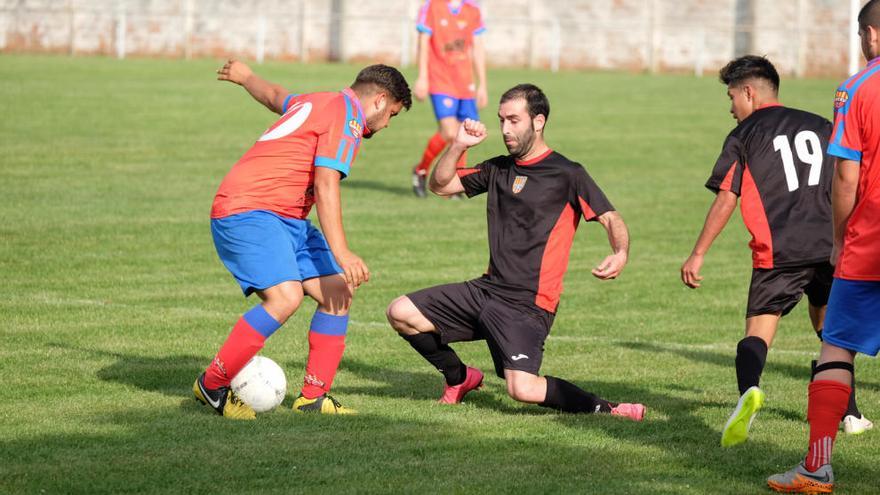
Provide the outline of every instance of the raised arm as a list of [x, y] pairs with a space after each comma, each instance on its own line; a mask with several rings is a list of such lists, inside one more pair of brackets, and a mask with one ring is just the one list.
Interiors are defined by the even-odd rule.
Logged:
[[290, 92], [282, 86], [265, 80], [253, 73], [249, 66], [235, 59], [229, 59], [222, 68], [217, 71], [219, 81], [229, 81], [245, 88], [254, 99], [265, 106], [270, 110], [278, 114], [282, 114], [284, 102]]
[[846, 226], [855, 206], [860, 170], [860, 162], [838, 158], [835, 161], [835, 173], [833, 177], [832, 190], [833, 237], [834, 243], [830, 262], [836, 265], [843, 245]]
[[613, 279], [620, 275], [628, 260], [629, 244], [629, 237], [628, 230], [621, 216], [617, 211], [611, 210], [601, 215], [597, 218], [598, 222], [604, 227], [607, 233], [610, 246], [612, 250], [612, 254], [606, 257], [597, 267], [592, 270], [592, 274], [597, 278], [604, 280], [608, 280]]
[[432, 172], [429, 183], [429, 189], [434, 193], [440, 196], [450, 196], [464, 191], [464, 187], [457, 173], [457, 164], [461, 156], [467, 149], [481, 143], [487, 136], [487, 131], [485, 125], [477, 120], [466, 119], [460, 127], [456, 136], [439, 159]]
[[720, 190], [709, 210], [701, 232], [691, 254], [681, 267], [681, 278], [684, 284], [691, 288], [698, 288], [702, 279], [699, 273], [706, 253], [716, 238], [725, 227], [736, 207], [738, 198], [735, 193], [725, 190]]

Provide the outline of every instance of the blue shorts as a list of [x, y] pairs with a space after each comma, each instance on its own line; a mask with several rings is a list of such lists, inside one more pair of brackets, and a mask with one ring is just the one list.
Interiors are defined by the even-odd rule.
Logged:
[[832, 285], [822, 336], [823, 340], [835, 346], [873, 356], [877, 355], [880, 350], [880, 281], [855, 281], [835, 278]]
[[435, 116], [438, 121], [444, 118], [450, 117], [454, 117], [459, 121], [463, 121], [466, 119], [479, 120], [479, 115], [475, 99], [460, 99], [441, 94], [430, 94]]
[[239, 284], [246, 297], [255, 291], [269, 288], [286, 281], [300, 281], [322, 276], [342, 273], [322, 233], [307, 220], [285, 218], [268, 211], [256, 210], [211, 220], [211, 228], [216, 250], [221, 260]]

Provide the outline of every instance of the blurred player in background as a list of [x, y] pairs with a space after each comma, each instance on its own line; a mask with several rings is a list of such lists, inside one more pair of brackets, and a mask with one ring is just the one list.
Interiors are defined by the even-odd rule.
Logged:
[[455, 168], [465, 150], [481, 143], [488, 135], [483, 123], [467, 119], [436, 166], [430, 181], [431, 191], [443, 197], [464, 192], [469, 198], [486, 192], [490, 254], [488, 273], [478, 279], [428, 288], [395, 299], [386, 312], [391, 325], [421, 355], [445, 376], [446, 385], [440, 403], [455, 404], [483, 383], [482, 371], [464, 365], [448, 343], [486, 339], [498, 376], [506, 380], [508, 394], [515, 400], [572, 413], [605, 413], [641, 421], [646, 408], [641, 404], [611, 403], [561, 378], [538, 375], [543, 358], [544, 344], [555, 317], [574, 236], [580, 219], [599, 222], [606, 230], [612, 251], [592, 273], [602, 281], [616, 278], [627, 263], [629, 243], [628, 231], [621, 217], [583, 167], [549, 148], [544, 140], [544, 128], [551, 109], [546, 95], [534, 85], [522, 84], [507, 91], [501, 98], [498, 114], [503, 138], [510, 155], [495, 157], [472, 168]]
[[836, 267], [825, 321], [824, 340], [813, 379], [809, 386], [807, 415], [810, 425], [808, 452], [802, 462], [787, 472], [769, 477], [768, 484], [775, 491], [791, 493], [832, 493], [834, 486], [834, 477], [831, 464], [832, 452], [838, 428], [838, 419], [845, 411], [850, 397], [854, 355], [857, 351], [875, 357], [880, 349], [880, 162], [880, 35], [880, 0], [870, 0], [860, 11], [858, 19], [862, 51], [868, 62], [867, 67], [847, 80], [838, 88], [835, 99], [835, 126], [827, 152], [836, 158], [832, 197], [834, 242], [831, 258]]
[[[764, 393], [759, 387], [759, 382], [780, 318], [789, 313], [806, 293], [813, 327], [821, 340], [824, 315], [830, 291], [833, 269], [829, 262], [832, 246], [831, 204], [830, 195], [834, 161], [823, 152], [831, 133], [831, 123], [818, 115], [782, 106], [778, 100], [779, 76], [771, 62], [764, 57], [745, 56], [732, 61], [719, 72], [731, 102], [731, 113], [739, 124], [727, 137], [706, 187], [717, 194], [692, 253], [681, 268], [681, 280], [691, 288], [700, 288], [700, 271], [706, 252], [728, 222], [740, 197], [743, 220], [752, 236], [753, 268], [746, 313], [746, 335], [738, 344], [735, 362], [740, 398], [722, 433], [721, 445], [727, 447], [745, 442], [753, 418], [764, 403]], [[848, 432], [859, 433], [872, 426], [858, 411], [853, 396], [845, 425]]]
[[[254, 419], [255, 413], [229, 389], [230, 381], [263, 346], [265, 341], [298, 309], [306, 294], [319, 303], [310, 324], [308, 357], [303, 387], [293, 406], [295, 411], [334, 414], [354, 413], [328, 395], [345, 347], [349, 310], [354, 289], [369, 279], [370, 273], [365, 263], [348, 248], [342, 221], [339, 182], [348, 175], [362, 141], [387, 126], [391, 118], [411, 105], [410, 89], [400, 72], [386, 65], [372, 65], [361, 70], [351, 87], [340, 91], [293, 95], [282, 87], [259, 78], [243, 63], [231, 60], [218, 71], [220, 79], [242, 85], [252, 97], [282, 117], [266, 131], [225, 176], [214, 199], [211, 214], [211, 230], [219, 257], [239, 284], [245, 296], [256, 293], [263, 301], [241, 317], [207, 369], [194, 383], [193, 390], [197, 399], [227, 418]], [[307, 217], [314, 204], [323, 233], [311, 225]]]
[[[424, 151], [422, 159], [414, 168], [412, 177], [414, 194], [419, 197], [426, 197], [426, 180], [432, 163], [456, 134], [461, 122], [466, 119], [479, 120], [478, 108], [486, 107], [487, 101], [485, 51], [480, 34], [485, 31], [479, 6], [472, 0], [426, 0], [419, 13], [417, 28], [419, 33], [417, 59], [419, 74], [414, 87], [414, 96], [421, 101], [430, 96], [439, 129], [430, 139]], [[463, 167], [466, 161], [466, 154], [463, 154], [459, 166]], [[478, 84], [473, 83], [475, 71]]]

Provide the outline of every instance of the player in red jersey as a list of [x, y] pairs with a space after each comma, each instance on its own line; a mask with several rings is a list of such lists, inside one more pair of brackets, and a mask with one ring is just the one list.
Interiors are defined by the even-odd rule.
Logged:
[[[779, 76], [769, 59], [756, 56], [743, 56], [732, 61], [719, 72], [731, 100], [731, 112], [739, 125], [727, 135], [722, 151], [706, 186], [717, 194], [692, 253], [681, 269], [682, 281], [691, 288], [700, 288], [700, 271], [705, 254], [732, 214], [740, 198], [743, 219], [752, 236], [753, 268], [746, 315], [746, 335], [738, 342], [735, 362], [740, 398], [722, 433], [721, 445], [727, 447], [744, 442], [754, 418], [764, 401], [764, 393], [759, 387], [759, 381], [781, 317], [789, 313], [806, 293], [813, 326], [820, 338], [834, 269], [828, 261], [832, 246], [831, 203], [830, 196], [833, 159], [822, 152], [831, 135], [831, 123], [818, 115], [782, 106], [778, 101]], [[853, 433], [852, 426], [870, 427], [870, 422], [860, 414], [853, 398], [847, 417], [848, 432]]]
[[[211, 228], [218, 255], [239, 284], [245, 296], [256, 293], [263, 301], [241, 317], [208, 368], [194, 383], [193, 390], [197, 399], [227, 418], [254, 419], [254, 411], [239, 400], [229, 388], [230, 381], [263, 346], [265, 341], [296, 311], [307, 294], [319, 304], [310, 324], [309, 351], [303, 387], [293, 405], [294, 411], [339, 414], [353, 413], [328, 394], [345, 347], [349, 309], [354, 289], [370, 279], [369, 269], [362, 259], [349, 250], [343, 227], [340, 200], [340, 181], [348, 175], [362, 141], [387, 126], [391, 118], [411, 105], [410, 89], [398, 70], [384, 65], [372, 65], [360, 71], [351, 87], [341, 91], [296, 95], [255, 75], [245, 64], [231, 59], [219, 72], [219, 79], [239, 84], [268, 109], [282, 115], [235, 164], [220, 185], [211, 210]], [[311, 225], [307, 218], [315, 205], [323, 233]]]
[[625, 222], [583, 166], [550, 149], [544, 140], [545, 125], [550, 112], [549, 100], [537, 86], [521, 83], [501, 96], [498, 115], [508, 155], [492, 158], [472, 168], [456, 168], [456, 163], [467, 148], [477, 145], [488, 136], [484, 124], [467, 119], [433, 171], [430, 181], [431, 191], [443, 197], [464, 192], [469, 197], [486, 193], [490, 256], [488, 273], [474, 280], [426, 288], [395, 299], [386, 310], [391, 326], [421, 355], [444, 375], [446, 385], [440, 403], [458, 404], [466, 394], [482, 385], [482, 371], [465, 365], [448, 344], [463, 341], [486, 340], [498, 376], [506, 381], [508, 395], [516, 400], [570, 413], [604, 413], [641, 421], [646, 410], [643, 404], [609, 402], [559, 377], [539, 376], [545, 342], [554, 320], [575, 233], [581, 219], [598, 222], [605, 228], [612, 251], [592, 273], [601, 280], [613, 280], [624, 270], [628, 256], [629, 238]]
[[[486, 81], [485, 50], [480, 36], [485, 30], [479, 6], [472, 0], [426, 0], [419, 12], [417, 27], [419, 34], [418, 59], [419, 75], [414, 87], [414, 96], [421, 101], [430, 95], [439, 130], [430, 138], [421, 160], [413, 170], [413, 191], [419, 197], [426, 197], [426, 178], [433, 161], [454, 137], [461, 123], [466, 119], [479, 120], [478, 108], [484, 108], [488, 102]], [[461, 159], [459, 166], [465, 166], [466, 154]], [[478, 84], [473, 83], [475, 71]]]
[[836, 266], [826, 317], [824, 339], [813, 380], [810, 384], [807, 412], [810, 428], [808, 452], [802, 462], [787, 472], [771, 476], [766, 483], [776, 491], [790, 493], [831, 493], [835, 487], [831, 460], [839, 419], [847, 407], [855, 353], [859, 352], [874, 356], [880, 351], [880, 227], [880, 88], [880, 0], [870, 0], [860, 11], [858, 18], [862, 52], [868, 62], [867, 67], [844, 82], [836, 92], [834, 132], [827, 152], [836, 157], [832, 198], [833, 210], [834, 244], [831, 260]]

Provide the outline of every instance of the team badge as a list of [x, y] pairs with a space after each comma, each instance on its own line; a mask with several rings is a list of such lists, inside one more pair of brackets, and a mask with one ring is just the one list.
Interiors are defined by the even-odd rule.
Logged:
[[839, 109], [846, 105], [848, 101], [849, 96], [847, 91], [843, 90], [837, 90], [834, 101], [834, 108]]
[[520, 193], [524, 187], [527, 181], [528, 177], [524, 176], [516, 176], [512, 188], [512, 193], [516, 194]]
[[454, 103], [454, 102], [452, 99], [452, 98], [447, 97], [442, 100], [443, 105], [447, 108], [452, 108]]
[[348, 124], [352, 133], [356, 139], [360, 139], [362, 132], [362, 126], [356, 119], [351, 119]]

